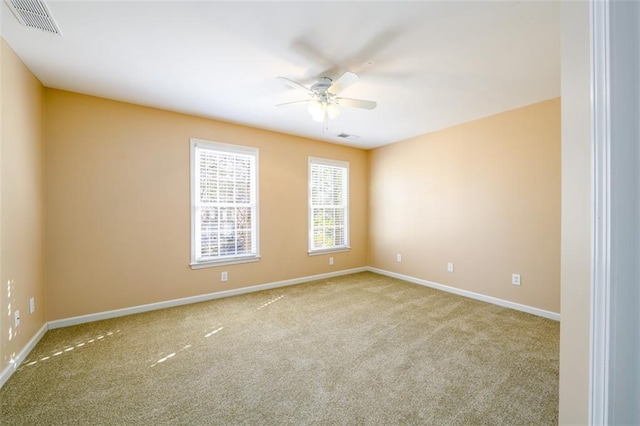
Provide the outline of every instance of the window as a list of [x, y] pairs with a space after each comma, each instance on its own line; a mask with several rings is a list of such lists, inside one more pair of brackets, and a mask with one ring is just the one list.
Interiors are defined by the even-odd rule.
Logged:
[[258, 148], [256, 148], [191, 139], [191, 267], [195, 268], [258, 260], [257, 169]]
[[309, 254], [320, 254], [326, 252], [348, 250], [349, 246], [348, 188], [349, 176], [349, 163], [338, 161], [309, 157]]

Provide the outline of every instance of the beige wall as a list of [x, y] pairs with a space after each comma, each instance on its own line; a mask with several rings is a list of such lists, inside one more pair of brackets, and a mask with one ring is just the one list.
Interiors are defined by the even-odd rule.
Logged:
[[[558, 313], [560, 306], [560, 99], [555, 99], [456, 126], [370, 151], [370, 214], [368, 262], [370, 266]], [[511, 273], [521, 274], [522, 286], [511, 285]], [[454, 262], [455, 272], [447, 273], [447, 262]], [[395, 262], [397, 253], [402, 254], [402, 263]]]
[[589, 370], [591, 282], [592, 259], [591, 254], [592, 211], [591, 102], [590, 59], [590, 7], [588, 1], [576, 2], [563, 2], [562, 9], [562, 176], [562, 241], [561, 248], [562, 270], [562, 317], [560, 333], [560, 425], [588, 425], [589, 415]]
[[[46, 118], [47, 270], [48, 320], [53, 320], [335, 271], [366, 266], [367, 222], [367, 151], [205, 119], [46, 88], [45, 94]], [[195, 270], [190, 269], [190, 230], [189, 151], [190, 137], [259, 147], [260, 250], [262, 257], [259, 262]], [[328, 255], [307, 256], [307, 156], [323, 157], [350, 162], [351, 252], [333, 254], [335, 265], [329, 266]], [[228, 271], [229, 281], [220, 283], [220, 271]]]
[[[4, 40], [0, 39], [1, 49], [1, 143], [0, 172], [1, 176], [0, 205], [1, 218], [0, 223], [0, 260], [0, 308], [2, 313], [0, 327], [0, 372], [9, 367], [11, 359], [19, 354], [29, 341], [45, 323], [44, 249], [44, 156], [42, 144], [42, 100], [43, 88], [39, 82], [18, 58]], [[21, 324], [15, 329], [13, 320], [14, 310], [20, 310]], [[36, 309], [33, 315], [29, 313], [29, 297], [35, 297]]]

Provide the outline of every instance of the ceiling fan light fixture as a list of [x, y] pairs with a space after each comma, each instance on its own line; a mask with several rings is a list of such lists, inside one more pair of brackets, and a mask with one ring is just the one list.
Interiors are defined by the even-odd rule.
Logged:
[[324, 115], [325, 108], [324, 107], [323, 103], [317, 100], [314, 100], [309, 103], [308, 107], [308, 111], [311, 115], [312, 117], [318, 115]]
[[278, 106], [301, 103], [306, 102], [308, 111], [314, 121], [324, 123], [326, 129], [328, 121], [336, 118], [340, 113], [340, 107], [344, 105], [350, 107], [370, 109], [375, 108], [376, 103], [372, 101], [367, 101], [358, 99], [342, 98], [338, 96], [340, 92], [358, 80], [357, 75], [351, 72], [346, 72], [334, 82], [331, 78], [325, 77], [321, 77], [319, 81], [308, 88], [297, 82], [285, 77], [280, 77], [287, 85], [304, 92], [311, 97], [306, 101], [297, 101], [278, 104]]
[[309, 103], [308, 107], [308, 111], [312, 117], [313, 121], [322, 122], [326, 119], [324, 118], [334, 119], [339, 115], [340, 111], [339, 106], [332, 102], [323, 101], [319, 100], [314, 100]]
[[326, 111], [329, 118], [332, 119], [336, 118], [339, 115], [340, 111], [339, 107], [335, 104], [334, 103], [330, 103], [326, 105]]

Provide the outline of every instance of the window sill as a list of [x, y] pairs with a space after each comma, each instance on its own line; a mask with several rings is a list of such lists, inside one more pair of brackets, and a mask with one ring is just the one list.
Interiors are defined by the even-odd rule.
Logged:
[[253, 256], [249, 257], [230, 258], [221, 260], [215, 260], [198, 262], [194, 262], [190, 263], [191, 269], [200, 269], [228, 265], [246, 263], [256, 262], [260, 260], [260, 256]]
[[351, 247], [349, 246], [345, 246], [347, 247], [341, 247], [322, 249], [310, 251], [308, 251], [308, 255], [310, 256], [314, 256], [327, 254], [350, 251]]

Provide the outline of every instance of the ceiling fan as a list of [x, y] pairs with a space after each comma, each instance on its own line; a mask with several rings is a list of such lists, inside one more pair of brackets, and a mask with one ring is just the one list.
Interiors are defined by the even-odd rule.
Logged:
[[296, 101], [278, 104], [280, 106], [304, 103], [308, 103], [308, 110], [314, 121], [327, 123], [328, 119], [333, 119], [339, 115], [341, 106], [367, 109], [371, 110], [375, 108], [377, 104], [373, 101], [339, 97], [338, 94], [359, 80], [358, 76], [354, 73], [350, 72], [346, 72], [335, 81], [328, 77], [322, 77], [314, 84], [309, 88], [297, 82], [285, 77], [278, 77], [292, 88], [301, 90], [307, 94], [309, 98], [305, 100]]

